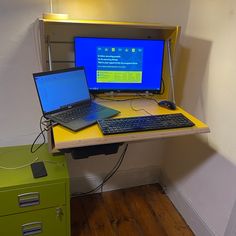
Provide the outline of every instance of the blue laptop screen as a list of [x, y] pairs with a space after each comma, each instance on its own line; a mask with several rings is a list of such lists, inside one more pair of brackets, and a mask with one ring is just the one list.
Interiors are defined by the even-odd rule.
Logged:
[[47, 113], [66, 107], [70, 106], [76, 103], [85, 101], [90, 99], [89, 91], [88, 88], [85, 74], [84, 69], [74, 69], [69, 71], [65, 70], [59, 71], [34, 74], [34, 77], [38, 93], [42, 108], [43, 113]]

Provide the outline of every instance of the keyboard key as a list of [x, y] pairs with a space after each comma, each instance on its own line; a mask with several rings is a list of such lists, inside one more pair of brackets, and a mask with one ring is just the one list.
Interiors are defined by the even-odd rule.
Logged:
[[92, 104], [86, 105], [73, 108], [70, 109], [55, 115], [54, 114], [54, 118], [58, 118], [57, 119], [62, 121], [66, 123], [70, 122], [78, 118], [82, 117], [86, 114], [92, 114], [101, 110], [105, 108], [104, 107], [94, 103]]

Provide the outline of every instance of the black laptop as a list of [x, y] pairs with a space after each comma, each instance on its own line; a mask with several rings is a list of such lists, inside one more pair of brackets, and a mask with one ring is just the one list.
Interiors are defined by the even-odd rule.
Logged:
[[86, 79], [85, 71], [84, 67], [75, 67], [77, 68], [72, 68], [47, 72], [35, 73], [33, 75], [39, 98], [42, 110], [44, 117], [60, 124], [65, 127], [70, 129], [76, 131], [96, 123], [97, 120], [106, 118], [111, 117], [117, 115], [119, 111], [110, 108], [96, 103], [92, 101], [89, 92]]

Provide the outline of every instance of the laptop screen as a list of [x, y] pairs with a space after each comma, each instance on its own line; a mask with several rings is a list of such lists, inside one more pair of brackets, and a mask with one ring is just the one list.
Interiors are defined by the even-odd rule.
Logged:
[[85, 74], [84, 67], [77, 67], [79, 68], [74, 68], [62, 70], [46, 72], [38, 73], [33, 74], [42, 109], [44, 114], [72, 106], [77, 103], [81, 103], [90, 100], [90, 97], [88, 88]]

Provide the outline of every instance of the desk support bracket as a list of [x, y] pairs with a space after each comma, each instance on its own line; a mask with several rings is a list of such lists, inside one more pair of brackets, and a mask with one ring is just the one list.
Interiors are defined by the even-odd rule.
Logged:
[[108, 155], [109, 155], [117, 153], [120, 146], [124, 144], [122, 143], [114, 143], [110, 144], [105, 144], [99, 145], [89, 146], [74, 148], [71, 149], [59, 150], [65, 153], [70, 153], [73, 159], [82, 159], [98, 155], [103, 155], [101, 154]]

